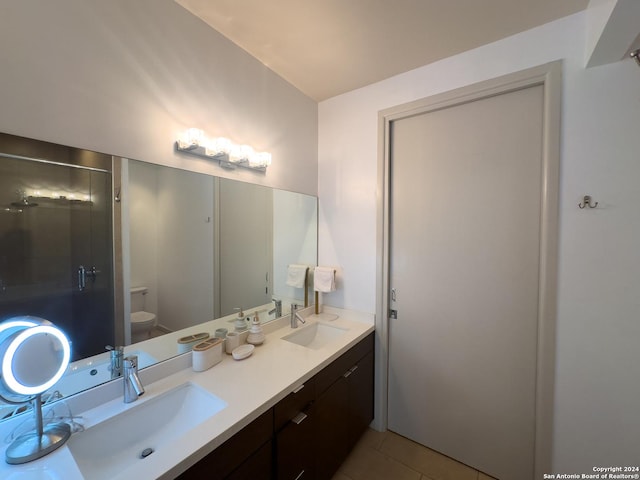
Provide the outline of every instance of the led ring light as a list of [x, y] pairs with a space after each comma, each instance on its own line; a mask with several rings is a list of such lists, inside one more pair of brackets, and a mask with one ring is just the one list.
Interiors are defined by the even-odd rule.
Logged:
[[[25, 328], [12, 339], [7, 347], [2, 359], [2, 378], [9, 389], [17, 394], [26, 395], [34, 395], [43, 393], [49, 389], [58, 382], [65, 372], [68, 366], [70, 358], [70, 345], [68, 340], [64, 334], [58, 329], [49, 325], [37, 325], [29, 328]], [[43, 334], [51, 336], [59, 341], [63, 351], [63, 356], [58, 369], [52, 377], [47, 381], [43, 383], [34, 385], [29, 385], [17, 378], [14, 371], [14, 359], [19, 349], [27, 344], [32, 337]]]
[[18, 437], [6, 450], [5, 459], [9, 464], [20, 464], [36, 460], [62, 446], [71, 435], [70, 426], [65, 423], [56, 423], [43, 426], [41, 395], [59, 381], [67, 369], [70, 359], [70, 344], [65, 334], [48, 321], [40, 318], [27, 316], [12, 318], [0, 324], [0, 383], [4, 390], [23, 397], [29, 397], [25, 401], [33, 399], [33, 408], [36, 426], [35, 431]]

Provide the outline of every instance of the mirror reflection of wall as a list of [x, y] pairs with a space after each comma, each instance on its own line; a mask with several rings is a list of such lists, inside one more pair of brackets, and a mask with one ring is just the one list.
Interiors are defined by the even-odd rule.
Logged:
[[[318, 236], [317, 225], [317, 198], [283, 190], [273, 190], [273, 263], [274, 267], [273, 286], [274, 297], [294, 300], [301, 305], [304, 298], [304, 291], [286, 285], [288, 264], [296, 264], [309, 265], [311, 270], [317, 263], [317, 240]], [[308, 297], [314, 292], [310, 281]]]
[[213, 319], [213, 302], [214, 208], [214, 177], [136, 161], [129, 161], [129, 180], [128, 193], [130, 265], [129, 270], [129, 289], [146, 286], [148, 291], [144, 297], [144, 310], [156, 315], [157, 331], [152, 334], [177, 330]]
[[[156, 324], [146, 332], [132, 334], [133, 342], [185, 328], [234, 313], [239, 308], [270, 307], [273, 298], [303, 304], [305, 291], [286, 286], [287, 266], [292, 263], [315, 265], [317, 256], [317, 203], [314, 197], [137, 161], [128, 160], [128, 198], [122, 198], [128, 213], [128, 229], [130, 256], [128, 271], [129, 289], [145, 287], [144, 310], [154, 315]], [[132, 296], [132, 312], [140, 308], [141, 303]]]

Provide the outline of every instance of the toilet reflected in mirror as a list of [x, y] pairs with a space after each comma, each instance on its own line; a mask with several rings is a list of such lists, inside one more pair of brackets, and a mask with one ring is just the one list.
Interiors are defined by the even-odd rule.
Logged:
[[156, 314], [145, 310], [145, 298], [148, 292], [148, 287], [142, 286], [130, 288], [131, 300], [131, 313], [130, 318], [132, 343], [136, 343], [151, 338], [151, 332], [157, 323]]

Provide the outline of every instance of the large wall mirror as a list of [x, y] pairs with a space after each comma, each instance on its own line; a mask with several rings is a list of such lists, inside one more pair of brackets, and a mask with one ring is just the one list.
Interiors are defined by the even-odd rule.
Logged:
[[[302, 303], [309, 292], [286, 285], [288, 264], [317, 264], [317, 198], [310, 196], [179, 169], [0, 134], [0, 320], [21, 314], [46, 317], [67, 333], [72, 342], [73, 357], [69, 372], [51, 394], [51, 398], [64, 397], [111, 379], [107, 345], [125, 345], [126, 351], [136, 351], [143, 367], [179, 354], [177, 339], [202, 330], [212, 335], [216, 327], [233, 329], [238, 307], [248, 314], [258, 309], [263, 323], [275, 318], [274, 299], [281, 300], [286, 314], [289, 303]], [[12, 415], [16, 407], [0, 404], [0, 419]]]

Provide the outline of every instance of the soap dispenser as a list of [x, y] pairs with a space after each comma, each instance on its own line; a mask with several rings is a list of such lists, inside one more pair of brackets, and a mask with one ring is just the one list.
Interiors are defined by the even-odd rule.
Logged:
[[239, 332], [247, 329], [247, 325], [244, 317], [244, 313], [241, 306], [235, 310], [239, 310], [237, 317], [236, 317], [234, 325], [235, 325], [235, 330]]
[[265, 339], [265, 335], [261, 327], [260, 322], [258, 311], [256, 311], [253, 318], [252, 323], [249, 334], [247, 338], [247, 343], [255, 345], [259, 345], [263, 343]]

